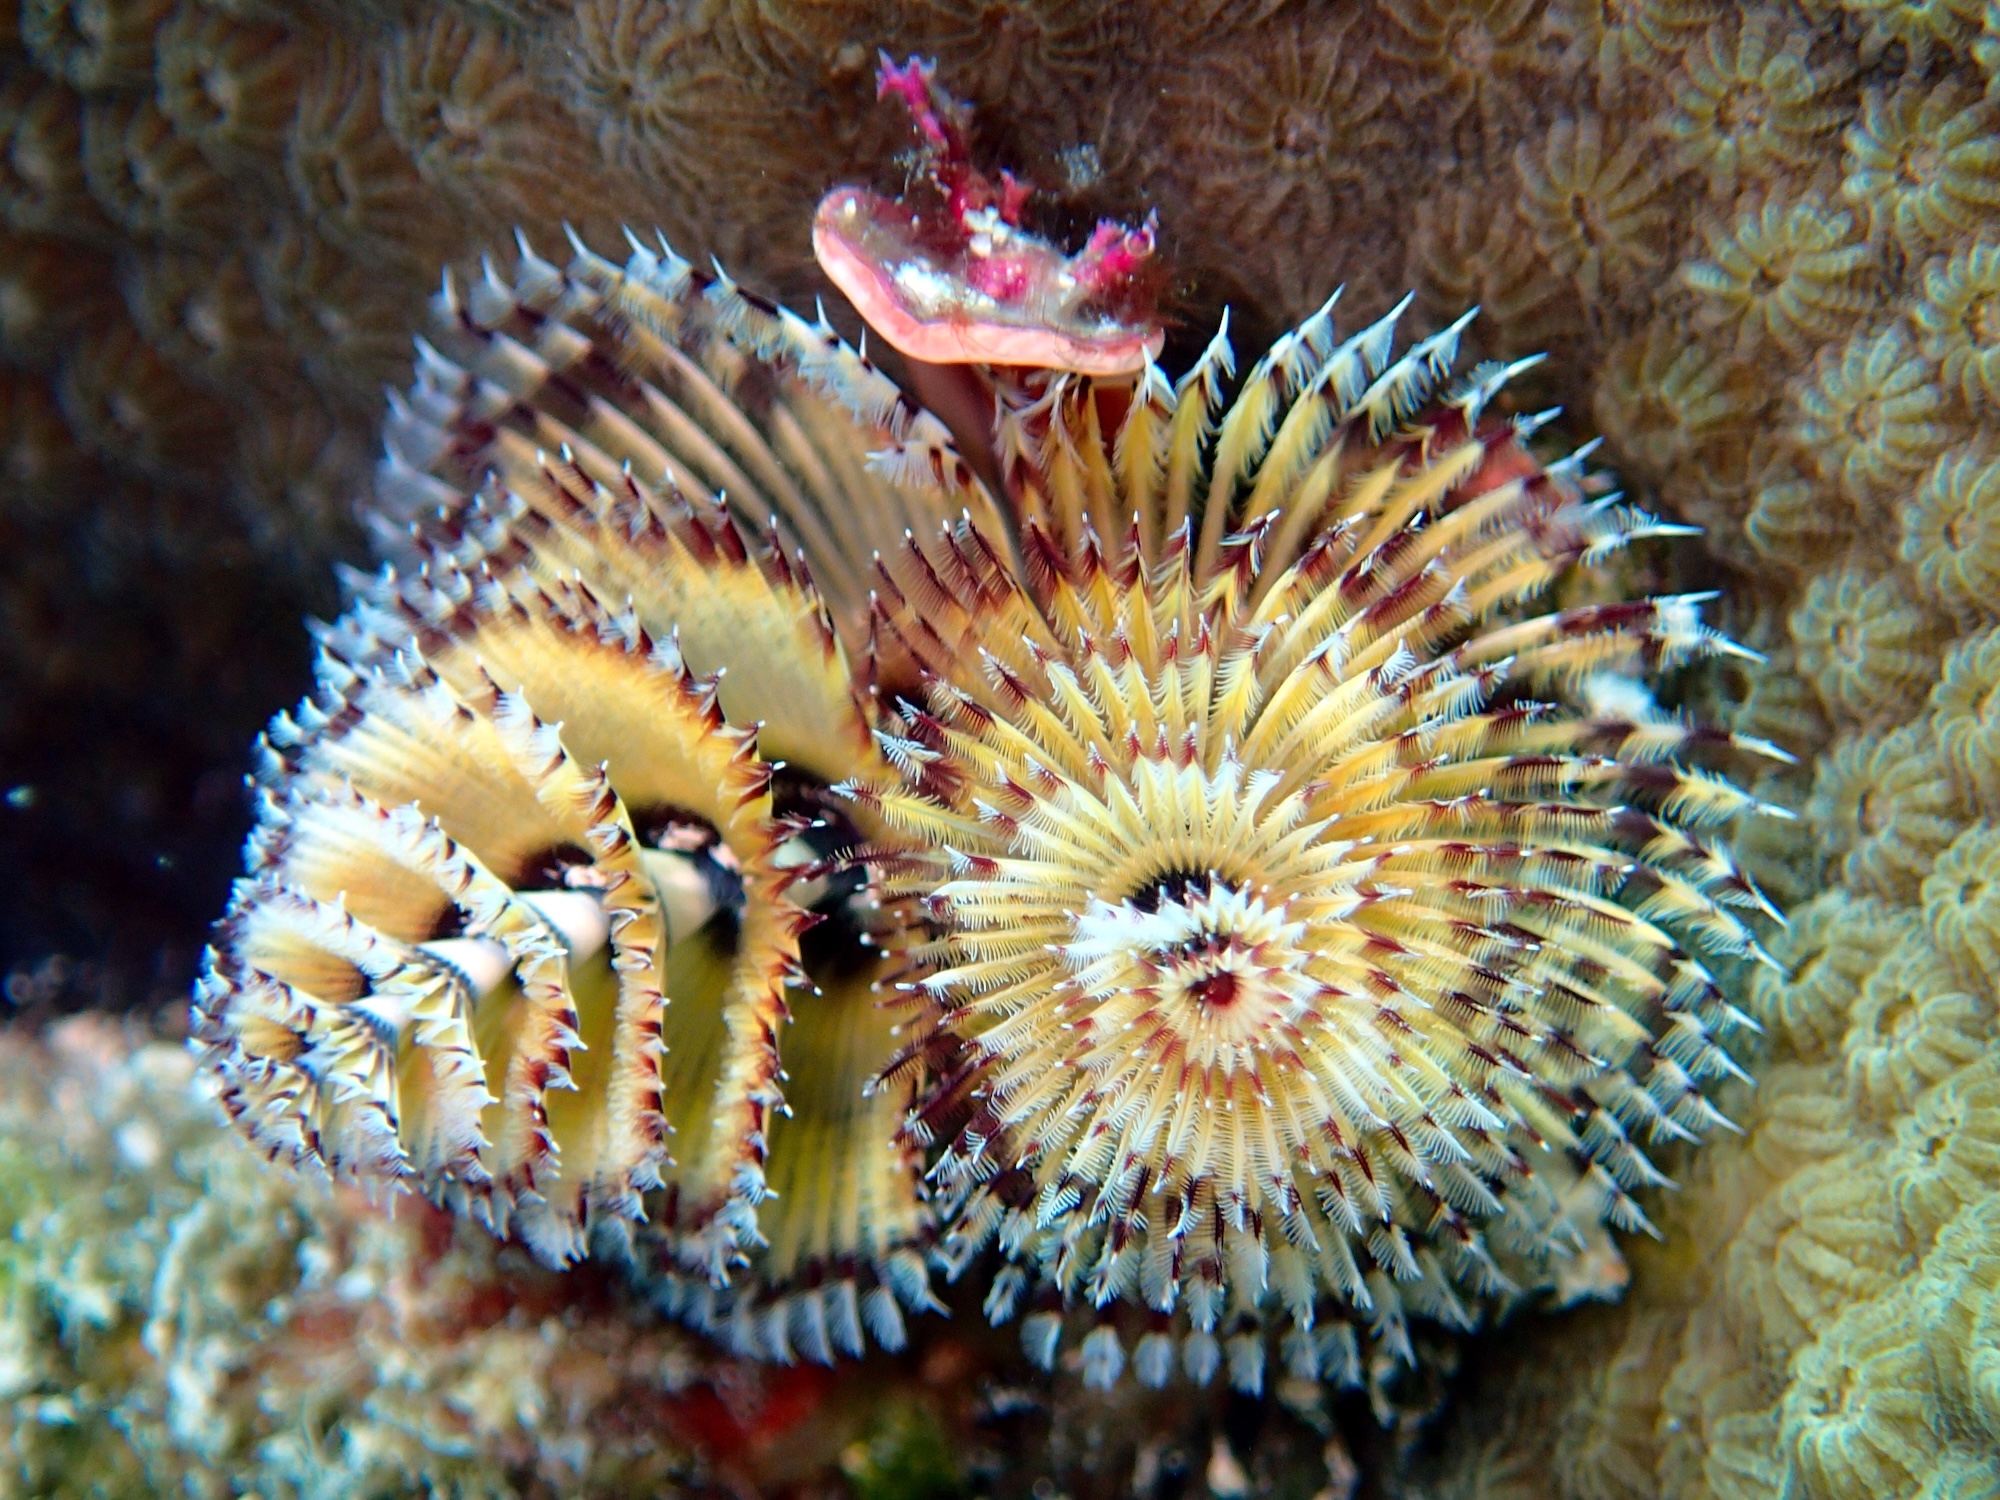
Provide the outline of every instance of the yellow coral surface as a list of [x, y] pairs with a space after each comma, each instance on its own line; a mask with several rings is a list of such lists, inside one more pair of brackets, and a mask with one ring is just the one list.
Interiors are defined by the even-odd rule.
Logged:
[[[1778, 565], [1747, 605], [1771, 662], [1697, 694], [1802, 755], [1799, 769], [1774, 773], [1759, 790], [1802, 811], [1808, 836], [1746, 845], [1752, 867], [1794, 902], [1791, 927], [1773, 946], [1789, 972], [1755, 977], [1752, 1008], [1765, 1028], [1756, 1088], [1729, 1102], [1746, 1136], [1687, 1164], [1624, 1304], [1534, 1332], [1488, 1359], [1474, 1399], [1433, 1439], [1406, 1492], [1428, 1495], [1919, 1497], [2000, 1494], [2000, 1459], [1991, 1419], [1995, 1213], [2000, 1211], [1994, 1008], [2000, 987], [2000, 645], [1994, 637], [1992, 446], [2000, 431], [1988, 388], [2000, 130], [1974, 56], [1977, 23], [2000, 24], [1991, 6], [1849, 4], [1765, 7], [1717, 30], [1651, 86], [1680, 103], [1667, 128], [1706, 180], [1690, 180], [1685, 221], [1707, 241], [1684, 252], [1681, 297], [1663, 294], [1647, 327], [1664, 346], [1748, 353], [1773, 430], [1736, 456], [1730, 436], [1699, 434], [1686, 452], [1653, 451], [1635, 434], [1665, 498]], [[1743, 182], [1752, 155], [1697, 138], [1724, 83], [1761, 86], [1760, 139], [1800, 119], [1774, 176]]]

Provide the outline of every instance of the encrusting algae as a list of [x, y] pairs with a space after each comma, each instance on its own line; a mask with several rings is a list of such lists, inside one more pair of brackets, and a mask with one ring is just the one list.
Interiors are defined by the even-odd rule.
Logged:
[[[1022, 165], [1041, 188], [1029, 225], [1073, 245], [1097, 216], [1159, 214], [1173, 372], [1191, 366], [1223, 300], [1245, 348], [1308, 318], [1334, 282], [1362, 328], [1408, 283], [1429, 329], [1483, 304], [1464, 336], [1473, 358], [1549, 347], [1557, 357], [1514, 380], [1529, 408], [1562, 400], [1605, 433], [1604, 458], [1639, 503], [1708, 536], [1634, 557], [1621, 592], [1725, 588], [1718, 624], [1765, 654], [1668, 675], [1660, 695], [1800, 754], [1799, 767], [1731, 762], [1758, 799], [1800, 810], [1802, 823], [1744, 820], [1731, 845], [1792, 921], [1770, 944], [1788, 972], [1716, 970], [1764, 1029], [1729, 1048], [1758, 1084], [1708, 1090], [1746, 1135], [1656, 1157], [1681, 1189], [1644, 1199], [1663, 1243], [1627, 1238], [1633, 1278], [1622, 1305], [1509, 1323], [1468, 1343], [1451, 1416], [1426, 1428], [1422, 1404], [1391, 1412], [1400, 1448], [1369, 1475], [1406, 1493], [1558, 1495], [1993, 1494], [1991, 1200], [1983, 1080], [1992, 1060], [1996, 629], [1985, 578], [1993, 425], [1982, 388], [1981, 254], [1996, 225], [1998, 18], [1976, 2], [1376, 4], [1349, 8], [975, 5], [678, 8], [648, 0], [456, 5], [34, 4], [0, 21], [0, 336], [7, 630], [10, 861], [46, 875], [25, 885], [22, 951], [193, 929], [209, 913], [197, 855], [228, 841], [230, 769], [246, 727], [287, 692], [288, 632], [328, 554], [354, 545], [344, 508], [439, 261], [460, 261], [519, 219], [545, 248], [566, 215], [599, 247], [629, 218], [805, 307], [811, 208], [832, 181], [869, 182], [895, 149], [893, 121], [865, 107], [876, 47], [939, 54], [941, 76], [972, 96], [975, 149]], [[1144, 1301], [1074, 1315], [1065, 1367], [1104, 1371], [1158, 1351]], [[855, 871], [784, 867], [831, 916], [799, 941], [871, 929]], [[500, 80], [518, 150], [453, 144], [477, 80]], [[663, 1256], [660, 1299], [692, 1298], [739, 1328], [770, 1302], [712, 1295], [704, 1275]], [[829, 563], [811, 570], [846, 661], [869, 660]], [[890, 1053], [971, 1002], [909, 990]], [[194, 147], [103, 127], [142, 94]], [[1054, 1310], [1035, 1242], [1021, 1245], [1019, 1320]], [[924, 701], [915, 670], [882, 676], [864, 716]], [[944, 1195], [920, 1200], [922, 1246], [942, 1245]], [[234, 215], [216, 232], [204, 162], [227, 183]], [[953, 942], [939, 914], [881, 935]], [[190, 38], [228, 37], [198, 82]], [[921, 542], [959, 505], [905, 516]], [[784, 857], [836, 860], [808, 828]], [[896, 1087], [941, 1091], [948, 1074], [917, 1069]], [[1421, 1371], [1444, 1344], [1416, 1318]], [[9, 994], [41, 994], [41, 966], [10, 979]], [[1187, 1353], [1186, 1300], [1163, 1330]], [[211, 297], [174, 288], [213, 264]], [[958, 1138], [950, 1119], [931, 1128], [933, 1157]], [[1127, 534], [1101, 525], [1100, 559]]]

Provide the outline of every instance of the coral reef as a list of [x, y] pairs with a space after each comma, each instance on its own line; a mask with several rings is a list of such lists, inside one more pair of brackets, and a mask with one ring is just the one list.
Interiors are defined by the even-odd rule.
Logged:
[[[894, 148], [867, 102], [875, 47], [936, 54], [942, 81], [974, 101], [975, 158], [1020, 164], [1038, 189], [1034, 228], [1073, 245], [1096, 217], [1161, 211], [1161, 257], [1174, 268], [1167, 366], [1185, 370], [1225, 300], [1245, 349], [1307, 315], [1339, 281], [1364, 314], [1413, 285], [1434, 325], [1476, 299], [1490, 314], [1467, 333], [1480, 353], [1554, 352], [1516, 388], [1602, 425], [1608, 460], [1642, 504], [1707, 526], [1714, 557], [1651, 560], [1663, 588], [1729, 586], [1726, 624], [1771, 661], [1686, 680], [1688, 701], [1800, 756], [1753, 790], [1824, 819], [1840, 850], [1749, 832], [1738, 848], [1795, 921], [1779, 952], [1796, 977], [1753, 982], [1769, 1040], [1747, 1062], [1760, 1088], [1719, 1103], [1749, 1134], [1683, 1167], [1626, 1305], [1516, 1326], [1467, 1363], [1468, 1404], [1405, 1488], [1434, 1493], [1756, 1495], [1859, 1476], [1897, 1488], [1894, 1432], [1862, 1442], [1791, 1391], [1794, 1355], [1724, 1298], [1719, 1268], [1751, 1212], [1820, 1160], [1868, 1167], [1917, 1104], [1991, 1049], [1992, 986], [1966, 933], [1956, 962], [1923, 958], [1925, 863], [2000, 817], [2000, 657], [1990, 607], [1988, 465], [2000, 442], [1978, 384], [1984, 336], [1973, 261], [2000, 230], [2000, 125], [1986, 91], [2000, 69], [2000, 18], [1974, 0], [1786, 0], [1744, 8], [1699, 0], [1549, 0], [1544, 4], [1197, 4], [670, 5], [651, 0], [366, 0], [31, 0], [0, 16], [0, 859], [34, 875], [0, 894], [0, 957], [9, 995], [32, 1012], [177, 996], [228, 880], [246, 815], [236, 785], [245, 741], [306, 679], [306, 650], [279, 622], [337, 607], [324, 564], [364, 552], [346, 506], [365, 489], [384, 379], [398, 380], [440, 262], [470, 263], [522, 209], [538, 243], [571, 211], [601, 244], [624, 222], [662, 225], [697, 261], [717, 252], [751, 284], [810, 299], [810, 208], [834, 181], [869, 181]], [[1894, 1296], [1928, 1352], [1910, 1410], [1936, 1425], [1931, 1494], [1980, 1494], [1996, 1425], [1991, 1201], [1962, 1207], [1929, 1247], [1906, 1246], [1886, 1292], [1839, 1292], [1855, 1310]], [[508, 119], [551, 120], [549, 154], [458, 152], [453, 88], [501, 79]], [[1910, 1363], [1856, 1311], [1853, 1354], [1814, 1355], [1815, 1389], [1897, 1422], [1864, 1382]], [[1858, 585], [1937, 684], [1833, 636]], [[1691, 429], [1632, 382], [1692, 349], [1675, 389], [1741, 366]], [[183, 279], [211, 244], [167, 237], [174, 204], [201, 235], [221, 178], [228, 208], [206, 295]], [[1950, 769], [1950, 794], [1897, 775], [1880, 747], [1913, 739]], [[118, 157], [96, 198], [84, 141], [93, 110]], [[1367, 169], [1337, 156], [1324, 182], [1296, 170], [1347, 138], [1365, 143]], [[310, 265], [325, 293], [296, 291], [291, 266]], [[543, 201], [552, 161], [576, 181]], [[1872, 366], [1900, 393], [1869, 399]], [[161, 396], [194, 393], [190, 423]], [[1301, 60], [1272, 91], [1273, 60]]]
[[1025, 1498], [1056, 1488], [1085, 1500], [1140, 1494], [1165, 1494], [1201, 1462], [1305, 1494], [1352, 1475], [1352, 1463], [1317, 1392], [1299, 1388], [1268, 1414], [1218, 1400], [1135, 1403], [1084, 1390], [1074, 1369], [1031, 1389], [1018, 1357], [938, 1320], [927, 1346], [894, 1361], [877, 1355], [856, 1377], [730, 1363], [600, 1276], [547, 1271], [473, 1227], [407, 1201], [395, 1213], [265, 1164], [218, 1129], [186, 1049], [83, 1016], [34, 1039], [17, 1028], [0, 1035], [0, 1494], [55, 1498], [468, 1494], [503, 1500], [694, 1493], [852, 1493], [873, 1500], [940, 1500], [970, 1492]]
[[172, 1043], [138, 1044], [101, 1021], [80, 1017], [53, 1030], [44, 1049], [13, 1034], [0, 1039], [0, 1137], [6, 1253], [0, 1257], [0, 1312], [8, 1354], [0, 1427], [7, 1493], [57, 1495], [395, 1493], [414, 1487], [462, 1493], [632, 1494], [689, 1471], [664, 1422], [649, 1428], [634, 1413], [660, 1410], [702, 1373], [689, 1343], [591, 1289], [566, 1287], [421, 1213], [387, 1217], [216, 1144], [212, 1104], [192, 1088], [192, 1058]]
[[[152, 358], [135, 361], [130, 394], [104, 389], [77, 406], [75, 446], [120, 477], [126, 531], [171, 512], [192, 528], [154, 548], [162, 560], [53, 613], [36, 603], [73, 564], [73, 533], [39, 527], [4, 563], [9, 611], [42, 621], [9, 692], [54, 714], [76, 755], [50, 756], [23, 730], [6, 747], [7, 786], [28, 789], [0, 822], [9, 850], [56, 847], [82, 808], [100, 858], [90, 902], [13, 892], [0, 967], [58, 950], [110, 958], [122, 993], [186, 971], [200, 915], [225, 880], [231, 829], [195, 787], [228, 774], [256, 721], [245, 697], [195, 717], [180, 707], [203, 697], [176, 667], [235, 654], [226, 674], [279, 699], [302, 679], [303, 655], [232, 634], [232, 620], [328, 608], [324, 564], [359, 549], [344, 516], [299, 532], [267, 476], [270, 456], [294, 444], [302, 410], [339, 428], [316, 484], [361, 495], [384, 383], [395, 381], [440, 265], [490, 250], [517, 223], [547, 243], [565, 216], [603, 243], [624, 223], [661, 225], [698, 262], [720, 253], [739, 276], [788, 296], [822, 291], [807, 254], [811, 204], [836, 180], [886, 187], [897, 131], [868, 101], [875, 49], [935, 54], [943, 80], [974, 103], [969, 132], [979, 162], [1016, 162], [1036, 191], [1028, 227], [1072, 247], [1093, 218], [1161, 210], [1162, 258], [1173, 270], [1169, 361], [1185, 366], [1226, 300], [1247, 346], [1306, 315], [1342, 280], [1359, 314], [1383, 311], [1410, 281], [1440, 321], [1477, 298], [1491, 314], [1472, 334], [1484, 354], [1555, 344], [1528, 397], [1587, 408], [1601, 341], [1623, 339], [1663, 271], [1646, 247], [1687, 222], [1644, 81], [1693, 48], [1769, 80], [1786, 149], [1810, 149], [1852, 109], [1851, 64], [1827, 48], [1799, 50], [1776, 21], [1709, 39], [1713, 9], [1696, 3], [1156, 7], [1149, 4], [686, 7], [641, 0], [339, 5], [280, 0], [38, 0], [0, 31], [0, 221], [37, 248], [5, 256], [7, 365], [50, 380], [123, 334], [113, 284], [160, 363], [228, 417], [203, 454], [129, 439], [104, 398], [142, 418], [168, 383]], [[1812, 338], [1846, 307], [1849, 268], [1815, 239], [1782, 303]], [[149, 662], [143, 706], [115, 700], [112, 660]], [[1606, 217], [1569, 218], [1560, 194], [1581, 185], [1604, 197]], [[131, 780], [141, 759], [174, 765], [163, 802]], [[172, 921], [110, 923], [94, 912], [157, 906], [165, 895]], [[47, 508], [16, 485], [7, 493], [10, 524]], [[97, 665], [58, 680], [33, 666], [36, 657]], [[58, 763], [91, 787], [71, 797], [46, 784]], [[1605, 275], [1621, 285], [1618, 306], [1578, 291]], [[141, 837], [118, 809], [156, 807]], [[140, 720], [173, 743], [141, 744]]]
[[[1684, 454], [1646, 454], [1664, 483], [1724, 535], [1733, 518], [1756, 553], [1784, 566], [1748, 597], [1748, 638], [1773, 650], [1770, 664], [1700, 688], [1696, 697], [1803, 755], [1757, 789], [1804, 812], [1807, 838], [1744, 842], [1748, 866], [1799, 903], [1773, 951], [1789, 972], [1757, 975], [1750, 993], [1766, 1034], [1747, 1060], [1759, 1087], [1719, 1099], [1746, 1137], [1671, 1168], [1683, 1186], [1658, 1216], [1661, 1241], [1632, 1251], [1633, 1287], [1624, 1303], [1530, 1330], [1476, 1354], [1466, 1403], [1418, 1449], [1400, 1481], [1402, 1494], [1714, 1497], [2000, 1494], [2000, 1459], [1968, 1370], [1989, 1358], [1990, 1250], [2000, 1179], [1993, 1108], [2000, 965], [1994, 692], [2000, 665], [1991, 627], [1989, 457], [1999, 432], [1985, 387], [1996, 123], [1980, 95], [1974, 6], [1839, 6], [1851, 19], [1821, 30], [1792, 8], [1759, 12], [1760, 47], [1839, 82], [1826, 97], [1848, 126], [1804, 141], [1767, 192], [1708, 180], [1694, 222], [1710, 239], [1680, 272], [1691, 300], [1663, 299], [1656, 329], [1746, 352], [1761, 371], [1763, 408], [1783, 424], [1742, 491], [1702, 478], [1726, 467], [1726, 433]], [[1706, 95], [1716, 60], [1691, 54], [1682, 84]]]

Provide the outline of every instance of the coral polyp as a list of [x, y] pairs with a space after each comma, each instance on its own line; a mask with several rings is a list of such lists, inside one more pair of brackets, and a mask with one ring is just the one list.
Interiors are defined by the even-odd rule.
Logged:
[[[318, 692], [262, 741], [249, 861], [200, 985], [196, 1030], [231, 1116], [266, 1154], [377, 1188], [416, 1190], [563, 1265], [597, 1249], [632, 1263], [660, 1301], [749, 1354], [817, 1360], [903, 1342], [905, 1314], [937, 1305], [929, 1278], [992, 1267], [985, 1307], [1046, 1363], [1078, 1309], [1086, 1380], [1136, 1373], [1260, 1388], [1273, 1335], [1293, 1375], [1355, 1381], [1361, 1340], [1410, 1361], [1410, 1316], [1468, 1329], [1502, 1298], [1558, 1285], [1571, 1297], [1623, 1285], [1606, 1226], [1645, 1227], [1637, 1193], [1665, 1181], [1645, 1152], [1726, 1124], [1704, 1089], [1738, 1070], [1718, 960], [1766, 959], [1750, 923], [1776, 914], [1713, 830], [1763, 806], [1704, 761], [1781, 751], [1662, 709], [1648, 675], [1741, 650], [1700, 620], [1700, 596], [1625, 599], [1609, 565], [1638, 540], [1684, 533], [1625, 503], [1579, 454], [1548, 463], [1530, 445], [1549, 418], [1508, 415], [1509, 382], [1536, 361], [1456, 368], [1465, 319], [1402, 347], [1398, 309], [1341, 338], [1332, 300], [1272, 346], [1237, 386], [1225, 327], [1177, 383], [1139, 346], [1134, 370], [1069, 359], [1070, 310], [1021, 314], [1038, 343], [970, 371], [986, 420], [947, 429], [832, 331], [636, 238], [623, 265], [588, 250], [444, 285], [413, 389], [393, 404], [374, 515], [390, 565], [322, 633]], [[940, 108], [926, 68], [883, 65], [883, 87]], [[936, 185], [984, 191], [946, 133]]]
[[1523, 147], [1514, 157], [1524, 196], [1522, 206], [1533, 227], [1536, 240], [1555, 268], [1571, 276], [1579, 289], [1589, 296], [1612, 292], [1641, 269], [1655, 263], [1661, 220], [1661, 182], [1646, 161], [1646, 138], [1637, 134], [1621, 143], [1606, 138], [1605, 121], [1593, 114], [1561, 120], [1550, 132], [1540, 159]]
[[2000, 247], [1981, 242], [1955, 254], [1947, 264], [1931, 267], [1926, 279], [1926, 297], [1915, 316], [1923, 332], [1927, 355], [1939, 362], [1943, 385], [1960, 390], [1969, 406], [1992, 400], [2000, 390]]
[[1991, 121], [1983, 102], [1970, 100], [1947, 85], [1927, 91], [1908, 86], [1889, 94], [1873, 89], [1863, 96], [1860, 122], [1847, 131], [1847, 173], [1842, 190], [1851, 203], [1866, 212], [1878, 232], [1895, 238], [1907, 251], [1920, 252], [1929, 245], [1950, 243], [1973, 228], [2000, 203], [2000, 147], [1990, 134]]
[[1810, 157], [1813, 140], [1838, 129], [1847, 113], [1831, 96], [1841, 79], [1815, 74], [1797, 50], [1775, 45], [1780, 15], [1772, 10], [1746, 10], [1733, 36], [1722, 26], [1711, 29], [1704, 45], [1690, 50], [1686, 71], [1687, 83], [1679, 92], [1676, 113], [1668, 128], [1685, 166], [1704, 171], [1717, 186], [1732, 187], [1740, 180], [1763, 181], [1791, 170]]
[[1704, 315], [1735, 331], [1739, 345], [1753, 345], [1763, 337], [1790, 351], [1844, 327], [1866, 300], [1856, 285], [1868, 259], [1851, 214], [1831, 212], [1814, 198], [1792, 204], [1766, 203], [1756, 212], [1746, 213], [1727, 237], [1718, 236], [1712, 244], [1712, 260], [1686, 266], [1681, 277], [1704, 301]]

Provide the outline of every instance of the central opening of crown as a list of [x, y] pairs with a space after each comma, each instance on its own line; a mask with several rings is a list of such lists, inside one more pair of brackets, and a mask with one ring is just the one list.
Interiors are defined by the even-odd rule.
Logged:
[[1223, 900], [1209, 899], [1206, 889], [1184, 909], [1188, 917], [1176, 941], [1160, 943], [1146, 956], [1163, 993], [1180, 995], [1206, 1012], [1224, 1011], [1248, 999], [1256, 987], [1265, 937], [1253, 930], [1265, 924], [1241, 919], [1258, 911], [1254, 903], [1246, 903], [1240, 893], [1225, 887]]
[[1277, 1017], [1309, 999], [1319, 987], [1305, 970], [1310, 960], [1304, 922], [1289, 910], [1290, 902], [1270, 889], [1191, 862], [1149, 876], [1120, 901], [1097, 900], [1076, 917], [1073, 938], [1064, 948], [1081, 990], [1104, 997], [1120, 991], [1142, 994], [1201, 1038], [1200, 1047], [1253, 1045]]
[[1189, 905], [1223, 891], [1240, 893], [1242, 888], [1213, 869], [1176, 868], [1154, 876], [1125, 898], [1128, 904], [1141, 912], [1156, 913], [1166, 904]]
[[1235, 945], [1229, 944], [1221, 953], [1204, 960], [1199, 959], [1187, 964], [1180, 976], [1183, 987], [1191, 1000], [1207, 1009], [1218, 1010], [1227, 1008], [1244, 995], [1247, 988], [1242, 970], [1237, 966], [1243, 956], [1230, 950]]

